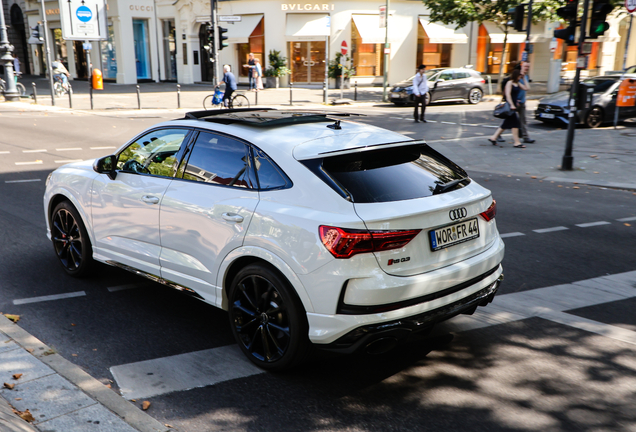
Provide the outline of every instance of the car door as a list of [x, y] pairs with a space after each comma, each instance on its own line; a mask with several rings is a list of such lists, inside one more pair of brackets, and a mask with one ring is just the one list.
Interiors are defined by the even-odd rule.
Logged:
[[259, 199], [259, 193], [254, 181], [252, 170], [252, 161], [248, 145], [241, 141], [225, 135], [200, 130], [194, 140], [194, 144], [179, 168], [175, 179], [165, 192], [160, 212], [161, 262], [161, 274], [164, 279], [195, 290], [208, 301], [214, 303], [217, 293], [215, 284], [220, 262], [229, 252], [243, 244], [244, 237]]
[[159, 258], [160, 252], [159, 221], [159, 209], [165, 192], [172, 180], [191, 130], [186, 128], [160, 128], [140, 136], [122, 150], [117, 156], [117, 172], [114, 180], [104, 173], [96, 177], [93, 183], [93, 196], [91, 206], [92, 220], [95, 242], [93, 249], [98, 258], [116, 264], [128, 266], [156, 276], [160, 274]]
[[438, 100], [454, 98], [454, 90], [454, 75], [452, 70], [445, 70], [438, 75], [433, 83], [428, 85], [432, 87], [432, 94], [433, 100]]

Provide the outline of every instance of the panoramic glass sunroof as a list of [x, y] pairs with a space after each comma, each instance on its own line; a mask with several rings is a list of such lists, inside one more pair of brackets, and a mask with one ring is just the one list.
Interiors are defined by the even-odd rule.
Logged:
[[273, 126], [300, 123], [323, 122], [329, 122], [334, 120], [334, 117], [348, 117], [353, 114], [347, 113], [320, 111], [296, 111], [268, 109], [243, 109], [231, 110], [215, 111], [217, 112], [205, 111], [190, 112], [186, 114], [186, 119], [197, 119], [214, 122], [227, 124], [232, 123], [242, 123], [259, 126]]

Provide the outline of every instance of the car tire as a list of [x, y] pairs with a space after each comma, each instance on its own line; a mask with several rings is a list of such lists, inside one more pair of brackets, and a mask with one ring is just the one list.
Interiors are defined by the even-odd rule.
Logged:
[[251, 362], [263, 369], [273, 371], [282, 371], [300, 364], [305, 358], [311, 344], [308, 339], [308, 325], [305, 311], [300, 300], [287, 281], [276, 271], [268, 266], [256, 263], [248, 265], [239, 271], [233, 280], [228, 293], [228, 309], [231, 328], [238, 345]]
[[602, 107], [594, 106], [586, 113], [585, 118], [585, 125], [590, 128], [596, 128], [602, 125], [604, 121], [604, 113]]
[[52, 243], [59, 261], [64, 270], [71, 276], [78, 277], [84, 277], [90, 275], [94, 264], [92, 256], [92, 246], [84, 224], [79, 214], [74, 206], [68, 201], [63, 201], [56, 206], [52, 213], [50, 222]]
[[468, 98], [468, 102], [471, 104], [477, 104], [482, 100], [483, 96], [483, 91], [478, 88], [474, 88], [469, 91]]

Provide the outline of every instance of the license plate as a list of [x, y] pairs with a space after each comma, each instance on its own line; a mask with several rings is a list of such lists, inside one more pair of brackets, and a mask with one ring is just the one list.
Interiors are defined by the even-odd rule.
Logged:
[[401, 98], [401, 94], [399, 93], [392, 93], [391, 96], [393, 98]]
[[479, 237], [479, 226], [477, 218], [473, 218], [461, 222], [455, 223], [433, 230], [429, 231], [429, 237], [432, 251], [436, 251], [442, 249], [471, 240]]
[[550, 113], [540, 113], [540, 117], [542, 118], [553, 119], [555, 118], [555, 115]]

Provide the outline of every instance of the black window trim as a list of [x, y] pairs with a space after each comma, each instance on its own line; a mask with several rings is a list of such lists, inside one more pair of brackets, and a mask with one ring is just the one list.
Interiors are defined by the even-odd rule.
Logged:
[[[174, 180], [192, 182], [198, 182], [193, 180], [188, 180], [177, 176], [183, 165], [184, 170], [187, 164], [196, 140], [201, 132], [210, 133], [229, 138], [242, 143], [247, 147], [247, 153], [250, 160], [250, 168], [249, 172], [250, 178], [250, 183], [253, 183], [255, 187], [245, 188], [245, 190], [254, 191], [274, 191], [288, 189], [293, 187], [293, 182], [289, 177], [271, 157], [264, 151], [246, 140], [224, 132], [220, 131], [203, 128], [193, 128], [191, 136], [173, 177]], [[261, 189], [254, 162], [254, 148], [263, 153], [279, 172], [285, 181], [285, 186], [276, 188]], [[231, 186], [212, 183], [206, 183], [207, 185], [212, 186], [230, 188], [235, 188], [235, 186]]]
[[184, 153], [189, 144], [194, 131], [192, 127], [184, 126], [171, 126], [165, 125], [163, 126], [144, 131], [137, 135], [123, 146], [115, 154], [118, 162], [119, 156], [130, 146], [144, 136], [162, 130], [170, 130], [179, 129], [186, 130], [187, 132], [182, 142], [180, 147], [175, 156], [175, 162], [173, 165], [172, 177], [168, 177], [159, 175], [126, 171], [119, 169], [115, 170], [119, 173], [133, 174], [157, 178], [174, 179]]

